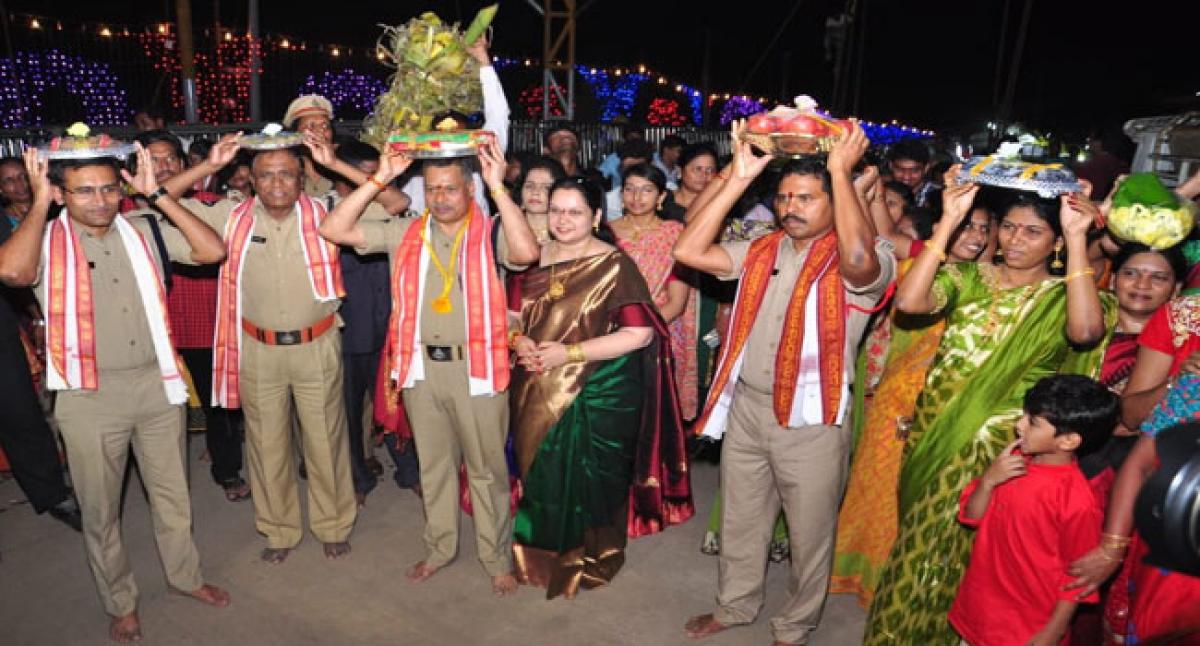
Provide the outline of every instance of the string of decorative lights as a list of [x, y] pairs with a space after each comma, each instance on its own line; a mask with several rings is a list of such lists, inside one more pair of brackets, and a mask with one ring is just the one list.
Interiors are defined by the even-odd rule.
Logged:
[[[217, 33], [219, 45], [214, 55], [196, 53], [197, 89], [201, 97], [200, 119], [210, 122], [245, 119], [248, 105], [251, 52], [257, 48], [259, 55], [312, 51], [349, 62], [354, 58], [377, 60], [381, 55], [372, 47], [357, 47], [328, 43], [314, 43], [280, 34], [267, 34], [252, 42], [250, 35], [223, 28]], [[576, 70], [590, 87], [600, 106], [600, 121], [607, 122], [619, 116], [631, 117], [644, 86], [650, 84], [671, 87], [685, 99], [692, 123], [701, 123], [705, 108], [719, 108], [720, 124], [768, 109], [774, 101], [765, 97], [731, 93], [711, 93], [707, 97], [690, 85], [673, 81], [643, 64], [632, 67], [601, 68], [577, 65]], [[158, 71], [177, 76], [179, 72], [174, 25], [161, 22], [145, 29], [102, 23], [79, 23], [67, 26], [60, 20], [29, 14], [13, 14], [13, 24], [23, 24], [31, 31], [77, 32], [103, 39], [120, 38], [138, 38]], [[369, 75], [357, 74], [347, 68], [331, 77], [323, 76], [327, 91], [339, 92], [350, 105], [361, 105], [363, 92], [374, 86], [367, 81]], [[650, 99], [645, 120], [665, 123], [689, 118], [683, 111], [684, 104], [664, 97]], [[863, 121], [869, 135], [877, 128], [880, 137], [912, 138], [933, 136], [934, 132], [898, 124]], [[493, 60], [497, 70], [514, 67], [534, 68], [542, 64], [537, 58], [515, 58], [496, 55]], [[183, 105], [177, 82], [171, 88], [173, 106]], [[11, 111], [5, 111], [7, 121], [23, 124], [24, 119], [10, 118]], [[529, 97], [524, 90], [519, 99], [523, 106]], [[203, 30], [205, 37], [212, 37], [211, 30]], [[535, 116], [531, 111], [530, 116], [540, 118], [540, 106]]]
[[14, 74], [23, 80], [20, 84], [8, 83], [0, 84], [0, 127], [11, 128], [43, 124], [43, 119], [40, 111], [51, 94], [57, 91], [66, 100], [77, 100], [88, 123], [98, 125], [117, 125], [127, 123], [132, 114], [125, 91], [109, 65], [52, 49], [38, 52], [15, 52], [13, 59], [0, 58], [0, 78], [11, 79]]

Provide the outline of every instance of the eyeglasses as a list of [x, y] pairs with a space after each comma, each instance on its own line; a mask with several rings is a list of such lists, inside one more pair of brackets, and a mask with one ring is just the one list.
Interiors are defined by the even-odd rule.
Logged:
[[779, 193], [774, 196], [775, 202], [781, 206], [786, 205], [794, 201], [802, 205], [807, 205], [816, 199], [812, 194], [802, 193], [789, 193]]
[[300, 126], [299, 130], [304, 131], [327, 131], [332, 130], [332, 126], [330, 122], [326, 121], [314, 121]]
[[121, 185], [116, 183], [99, 186], [83, 186], [72, 188], [63, 188], [64, 192], [68, 193], [75, 196], [87, 198], [93, 197], [97, 194], [107, 197], [120, 194], [121, 190]]
[[638, 187], [627, 185], [622, 188], [622, 192], [628, 194], [652, 195], [658, 192], [658, 187], [651, 185]]

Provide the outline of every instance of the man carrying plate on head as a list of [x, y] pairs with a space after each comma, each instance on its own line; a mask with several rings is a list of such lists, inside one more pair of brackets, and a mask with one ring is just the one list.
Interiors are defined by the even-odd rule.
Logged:
[[[171, 339], [159, 255], [152, 252], [152, 234], [145, 220], [118, 215], [122, 176], [175, 226], [159, 226], [169, 260], [189, 264], [219, 263], [226, 255], [217, 233], [165, 193], [155, 180], [149, 153], [137, 145], [137, 176], [120, 169], [115, 157], [126, 155], [132, 148], [102, 136], [89, 138], [84, 127], [69, 137], [55, 140], [46, 150], [26, 150], [25, 161], [33, 192], [34, 202], [21, 225], [0, 248], [0, 280], [11, 286], [34, 286], [46, 317], [48, 388], [59, 391], [54, 409], [70, 460], [71, 474], [82, 513], [83, 531], [89, 565], [106, 612], [112, 617], [109, 636], [121, 644], [141, 639], [137, 588], [121, 538], [120, 520], [123, 477], [131, 445], [148, 495], [159, 553], [170, 587], [212, 606], [228, 606], [228, 592], [204, 583], [191, 530], [191, 508], [188, 490], [184, 417], [187, 389]], [[47, 222], [47, 213], [51, 198], [64, 207], [64, 215]]]
[[357, 515], [350, 473], [338, 310], [344, 292], [337, 248], [321, 239], [316, 230], [327, 213], [324, 202], [305, 195], [301, 137], [295, 133], [271, 132], [246, 137], [231, 135], [218, 141], [206, 162], [167, 181], [164, 186], [172, 195], [182, 192], [198, 178], [230, 163], [244, 143], [257, 151], [251, 162], [251, 179], [256, 196], [237, 204], [225, 200], [209, 206], [196, 205], [197, 215], [223, 235], [227, 256], [219, 278], [212, 393], [214, 406], [243, 409], [247, 460], [258, 531], [268, 539], [260, 558], [273, 565], [284, 561], [303, 536], [292, 428], [293, 413], [299, 424], [308, 478], [309, 527], [330, 560], [350, 552], [348, 539]]
[[[392, 390], [386, 395], [402, 396], [417, 445], [426, 518], [426, 557], [408, 569], [409, 580], [422, 583], [455, 558], [458, 544], [459, 462], [465, 463], [474, 513], [477, 550], [497, 596], [512, 594], [518, 586], [512, 574], [512, 524], [507, 462], [504, 449], [508, 425], [509, 354], [504, 290], [496, 270], [496, 259], [515, 271], [538, 260], [539, 246], [525, 219], [503, 186], [505, 158], [495, 145], [483, 145], [478, 153], [490, 191], [502, 208], [498, 236], [492, 237], [493, 221], [482, 213], [473, 187], [471, 161], [465, 157], [425, 160], [421, 167], [426, 208], [422, 217], [379, 222], [359, 218], [379, 188], [374, 182], [363, 185], [340, 202], [321, 226], [321, 235], [333, 243], [354, 247], [359, 254], [389, 253], [392, 264], [392, 314], [383, 359]], [[411, 162], [398, 152], [383, 155], [375, 178], [385, 185], [406, 169]]]

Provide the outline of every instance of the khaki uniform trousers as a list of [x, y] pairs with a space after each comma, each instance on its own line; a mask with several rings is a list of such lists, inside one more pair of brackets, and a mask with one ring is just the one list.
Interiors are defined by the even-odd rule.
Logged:
[[347, 541], [358, 513], [350, 474], [347, 421], [344, 408], [340, 332], [332, 329], [311, 342], [287, 346], [269, 346], [243, 333], [240, 381], [240, 394], [245, 420], [245, 442], [257, 531], [266, 536], [269, 548], [294, 548], [303, 536], [299, 494], [298, 468], [293, 440], [293, 417], [299, 422], [301, 449], [306, 463], [309, 522], [312, 533], [322, 544]]
[[83, 535], [89, 564], [106, 612], [113, 616], [125, 616], [136, 611], [138, 592], [120, 534], [121, 496], [130, 445], [133, 450], [142, 481], [148, 495], [156, 544], [170, 586], [187, 593], [203, 585], [198, 553], [191, 534], [191, 509], [187, 477], [184, 406], [168, 404], [157, 363], [141, 368], [99, 370], [97, 391], [66, 391], [58, 393], [55, 410], [70, 463], [70, 472], [82, 515]]
[[512, 519], [510, 512], [510, 491], [505, 446], [508, 429], [508, 405], [507, 392], [491, 396], [472, 396], [468, 394], [467, 363], [463, 358], [439, 363], [425, 358], [425, 378], [403, 392], [404, 405], [412, 427], [419, 463], [426, 523], [424, 538], [429, 566], [440, 567], [451, 561], [457, 553], [459, 525], [459, 464], [465, 464], [473, 510], [478, 556], [490, 576], [511, 574]]
[[791, 552], [789, 598], [770, 624], [774, 640], [790, 643], [806, 644], [810, 632], [816, 628], [825, 601], [832, 564], [838, 509], [844, 488], [849, 452], [850, 425], [835, 426], [817, 425], [789, 428], [780, 426], [775, 419], [771, 394], [754, 391], [741, 382], [736, 385], [728, 429], [724, 439], [720, 467], [723, 501], [720, 531], [721, 543], [716, 619], [726, 625], [752, 623], [763, 605], [766, 562], [774, 526], [781, 504], [787, 519]]

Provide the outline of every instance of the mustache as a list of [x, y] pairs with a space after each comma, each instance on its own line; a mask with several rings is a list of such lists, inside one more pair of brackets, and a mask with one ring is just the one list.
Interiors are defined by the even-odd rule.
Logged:
[[794, 214], [786, 214], [780, 218], [781, 225], [786, 225], [789, 220], [797, 224], [804, 225], [808, 223], [807, 219], [806, 219]]

